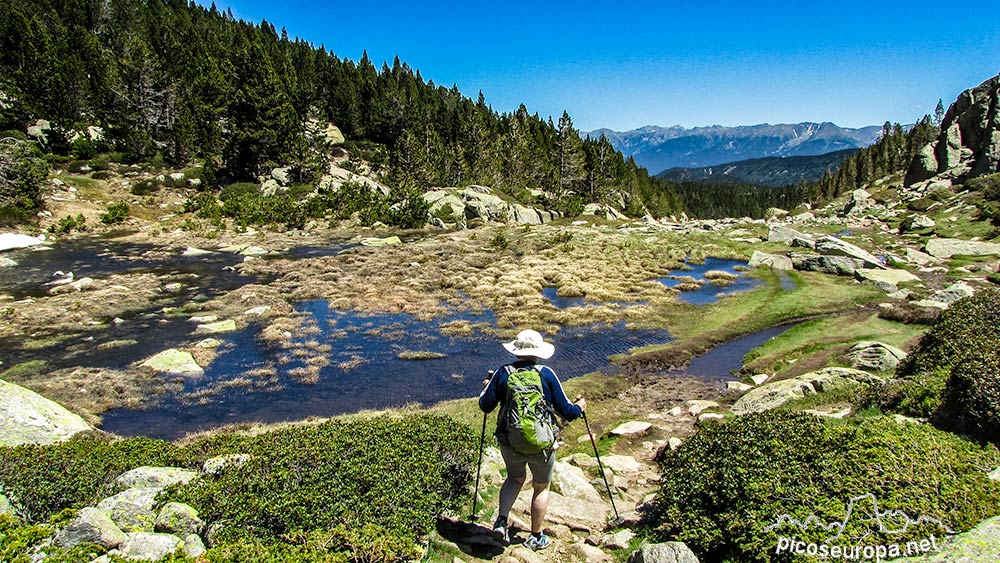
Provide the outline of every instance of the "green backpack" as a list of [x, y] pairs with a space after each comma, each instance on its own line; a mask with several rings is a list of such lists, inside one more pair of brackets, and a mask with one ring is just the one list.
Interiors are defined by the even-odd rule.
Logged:
[[518, 369], [507, 366], [508, 375], [506, 400], [501, 414], [506, 425], [506, 440], [508, 445], [517, 452], [528, 455], [538, 453], [550, 448], [555, 444], [556, 436], [553, 411], [545, 400], [540, 369], [536, 366]]

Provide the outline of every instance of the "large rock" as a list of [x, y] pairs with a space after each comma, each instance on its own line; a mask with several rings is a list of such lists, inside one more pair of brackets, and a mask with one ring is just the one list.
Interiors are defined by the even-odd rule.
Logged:
[[948, 110], [941, 124], [941, 132], [935, 142], [922, 148], [910, 164], [904, 182], [907, 187], [948, 171], [954, 174], [968, 172], [971, 178], [1000, 171], [1000, 86], [1000, 74], [987, 80], [975, 88], [962, 92]]
[[105, 512], [92, 507], [85, 507], [79, 511], [74, 519], [55, 536], [55, 544], [60, 547], [68, 549], [81, 543], [92, 543], [100, 545], [106, 548], [114, 548], [126, 541], [126, 536]]
[[39, 245], [43, 243], [45, 239], [44, 235], [36, 237], [14, 233], [0, 233], [0, 251], [4, 251], [31, 247]]
[[592, 215], [603, 218], [607, 220], [625, 220], [628, 218], [616, 209], [610, 206], [596, 203], [592, 203], [585, 206], [582, 215]]
[[793, 229], [779, 225], [770, 225], [767, 240], [770, 242], [790, 244], [797, 239], [812, 239], [812, 237]]
[[613, 436], [625, 436], [640, 435], [645, 433], [652, 427], [651, 423], [643, 421], [630, 421], [621, 424], [609, 432]]
[[747, 393], [738, 399], [731, 409], [734, 414], [741, 415], [772, 410], [781, 406], [790, 401], [802, 398], [806, 396], [862, 384], [871, 384], [882, 381], [879, 377], [857, 369], [833, 367], [824, 369], [788, 379], [767, 383]]
[[934, 220], [924, 215], [914, 214], [904, 219], [900, 224], [900, 231], [906, 233], [904, 232], [916, 231], [934, 228], [936, 224]]
[[631, 554], [628, 559], [628, 563], [699, 563], [697, 556], [682, 542], [668, 542], [657, 544], [647, 544]]
[[155, 521], [155, 531], [183, 536], [200, 533], [206, 524], [200, 519], [198, 511], [185, 503], [170, 502], [162, 507]]
[[166, 534], [142, 532], [128, 533], [125, 541], [117, 551], [117, 555], [127, 559], [143, 561], [158, 561], [172, 554], [183, 547], [184, 541], [178, 537], [170, 534]]
[[817, 240], [816, 251], [823, 255], [834, 256], [846, 256], [857, 260], [861, 260], [867, 266], [873, 268], [882, 268], [882, 263], [877, 257], [855, 245], [833, 236], [826, 236]]
[[484, 191], [474, 186], [461, 190], [460, 194], [465, 204], [466, 219], [481, 219], [485, 221], [505, 223], [511, 220], [508, 204], [500, 197]]
[[794, 253], [789, 256], [793, 263], [794, 269], [802, 271], [814, 271], [834, 275], [853, 276], [857, 270], [864, 266], [864, 262], [860, 260], [846, 256], [819, 255], [815, 254]]
[[196, 362], [191, 353], [175, 349], [169, 349], [159, 353], [143, 362], [140, 366], [149, 368], [159, 373], [168, 373], [186, 375], [202, 375], [204, 372], [203, 368]]
[[177, 484], [186, 484], [198, 476], [196, 471], [175, 467], [159, 467], [143, 466], [125, 472], [116, 479], [116, 483], [127, 488], [141, 488], [156, 487], [163, 488]]
[[[584, 500], [570, 497], [551, 491], [549, 505], [546, 520], [554, 524], [562, 524], [578, 530], [593, 530], [602, 529], [605, 525], [611, 508], [609, 504], [588, 502]], [[525, 487], [518, 497], [514, 505], [514, 510], [525, 515], [530, 514], [530, 505], [532, 494], [532, 487]]]
[[370, 247], [381, 247], [402, 245], [401, 239], [397, 236], [393, 235], [388, 237], [383, 238], [371, 237], [362, 239], [359, 243], [363, 246]]
[[23, 444], [50, 444], [66, 440], [80, 432], [95, 430], [83, 418], [58, 404], [28, 389], [0, 379], [0, 446], [15, 446]]
[[162, 491], [162, 487], [143, 487], [129, 489], [100, 501], [97, 505], [97, 509], [107, 513], [120, 529], [126, 532], [154, 531], [157, 514], [154, 508], [156, 496]]
[[565, 496], [582, 500], [593, 503], [601, 503], [602, 499], [588, 477], [582, 469], [565, 462], [557, 461], [553, 473], [553, 490]]
[[911, 162], [906, 172], [904, 180], [904, 184], [908, 186], [928, 180], [937, 174], [938, 167], [936, 155], [936, 150], [937, 142], [933, 142], [921, 148]]
[[848, 360], [854, 368], [879, 372], [893, 372], [901, 360], [907, 356], [905, 352], [893, 346], [879, 342], [864, 341], [854, 344], [846, 356]]
[[794, 265], [791, 259], [786, 256], [766, 253], [755, 250], [748, 264], [751, 267], [762, 266], [769, 267], [775, 270], [794, 270]]
[[886, 284], [894, 286], [904, 283], [911, 282], [920, 282], [919, 277], [905, 270], [897, 269], [876, 269], [863, 268], [856, 270], [855, 275], [860, 281], [869, 281], [878, 284]]
[[1000, 255], [1000, 244], [976, 241], [971, 241], [958, 239], [938, 238], [932, 238], [926, 244], [925, 250], [929, 254], [937, 258], [949, 258], [956, 255], [977, 256]]

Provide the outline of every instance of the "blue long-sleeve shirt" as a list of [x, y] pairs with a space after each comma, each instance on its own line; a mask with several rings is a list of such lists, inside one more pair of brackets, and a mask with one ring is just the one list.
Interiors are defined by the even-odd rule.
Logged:
[[[538, 368], [541, 378], [545, 401], [552, 407], [554, 411], [567, 421], [575, 420], [581, 416], [582, 410], [579, 406], [569, 401], [555, 372], [547, 366], [535, 364], [529, 361], [521, 361], [509, 364], [516, 369], [534, 366]], [[496, 371], [490, 382], [481, 393], [479, 400], [479, 406], [482, 411], [488, 413], [492, 411], [506, 400], [507, 394], [507, 382], [509, 375], [506, 365]], [[503, 423], [502, 419], [498, 425]]]

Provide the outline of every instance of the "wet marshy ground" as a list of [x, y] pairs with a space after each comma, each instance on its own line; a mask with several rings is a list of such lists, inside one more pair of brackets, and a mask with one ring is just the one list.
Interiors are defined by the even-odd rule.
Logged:
[[[312, 354], [281, 364], [274, 347], [263, 339], [257, 326], [223, 337], [224, 346], [203, 377], [184, 381], [184, 394], [164, 398], [157, 406], [146, 410], [116, 410], [105, 414], [103, 429], [122, 435], [143, 435], [167, 438], [228, 423], [252, 421], [273, 422], [396, 407], [414, 403], [423, 404], [477, 395], [488, 372], [513, 359], [490, 332], [474, 329], [452, 336], [441, 331], [455, 321], [486, 327], [493, 326], [492, 316], [463, 314], [444, 320], [422, 321], [407, 314], [361, 315], [355, 312], [331, 309], [325, 300], [298, 303], [297, 310], [308, 317], [306, 334], [292, 336], [294, 341], [320, 353], [330, 363], [320, 366], [309, 383], [294, 375], [296, 371], [310, 372]], [[564, 380], [594, 371], [611, 369], [607, 358], [635, 347], [668, 342], [672, 338], [663, 330], [628, 330], [623, 324], [607, 326], [566, 327], [550, 337], [557, 349], [555, 356], [546, 361]]]

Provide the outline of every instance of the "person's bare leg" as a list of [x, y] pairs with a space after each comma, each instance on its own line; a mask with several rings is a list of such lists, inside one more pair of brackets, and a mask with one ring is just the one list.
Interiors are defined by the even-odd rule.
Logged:
[[544, 526], [544, 521], [549, 500], [549, 484], [545, 483], [541, 484], [533, 482], [533, 495], [531, 505], [531, 533], [537, 533], [541, 532]]
[[513, 479], [508, 477], [504, 482], [500, 490], [499, 513], [499, 517], [507, 517], [524, 483], [525, 478]]

